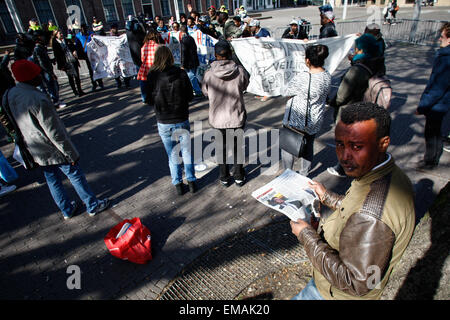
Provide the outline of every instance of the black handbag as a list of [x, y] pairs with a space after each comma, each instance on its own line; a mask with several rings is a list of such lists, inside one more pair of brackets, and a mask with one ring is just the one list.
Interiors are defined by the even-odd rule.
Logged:
[[[307, 140], [306, 138], [307, 134], [304, 132], [290, 126], [289, 127], [289, 122], [293, 100], [289, 109], [287, 125], [283, 125], [279, 132], [279, 144], [281, 149], [289, 153], [298, 158], [303, 154]], [[307, 108], [305, 118], [305, 128], [307, 127], [310, 105], [309, 99], [310, 95], [311, 73], [309, 76], [308, 94], [307, 99]]]
[[14, 118], [11, 113], [9, 105], [8, 96], [10, 88], [5, 94], [6, 100], [6, 104], [3, 106], [6, 112], [7, 117], [8, 117], [10, 122], [14, 129], [15, 136], [14, 140], [16, 147], [14, 148], [18, 149], [16, 152], [20, 153], [20, 157], [22, 161], [22, 165], [28, 170], [31, 170], [36, 168], [39, 166], [34, 160], [31, 154], [28, 150], [26, 144], [24, 140], [21, 132]]

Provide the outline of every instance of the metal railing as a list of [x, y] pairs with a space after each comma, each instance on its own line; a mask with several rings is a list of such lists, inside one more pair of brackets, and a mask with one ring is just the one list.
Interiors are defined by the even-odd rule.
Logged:
[[[438, 41], [440, 34], [440, 28], [445, 21], [432, 20], [396, 19], [393, 23], [389, 24], [380, 23], [381, 32], [385, 41], [397, 41], [420, 45], [433, 46], [438, 45]], [[363, 32], [367, 24], [367, 20], [357, 20], [353, 21], [346, 21], [336, 22], [336, 28], [338, 35], [345, 35], [354, 33]], [[320, 33], [321, 24], [313, 24], [309, 33], [309, 39], [317, 39]], [[280, 27], [270, 30], [272, 35], [276, 39], [280, 39], [284, 31], [288, 26]]]

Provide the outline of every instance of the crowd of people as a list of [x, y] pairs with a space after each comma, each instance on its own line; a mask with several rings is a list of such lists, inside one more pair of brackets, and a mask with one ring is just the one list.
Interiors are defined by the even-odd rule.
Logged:
[[[370, 77], [386, 74], [384, 53], [386, 48], [378, 25], [369, 25], [355, 41], [354, 53], [348, 57], [352, 64], [343, 77], [335, 96], [330, 97], [331, 75], [324, 67], [330, 49], [324, 44], [308, 45], [305, 50], [305, 70], [295, 75], [283, 93], [288, 98], [282, 123], [303, 132], [305, 147], [300, 155], [295, 156], [283, 149], [281, 153], [283, 169], [292, 169], [296, 161], [300, 161], [300, 175], [308, 175], [314, 155], [314, 138], [321, 128], [327, 103], [334, 109], [337, 165], [327, 169], [332, 174], [356, 179], [344, 197], [335, 194], [316, 181], [310, 183], [321, 202], [334, 210], [339, 219], [321, 220], [318, 231], [306, 221], [291, 222], [292, 231], [303, 245], [314, 267], [313, 279], [295, 299], [348, 299], [357, 297], [369, 299], [379, 298], [392, 270], [398, 262], [414, 230], [414, 209], [412, 185], [407, 176], [395, 164], [393, 157], [387, 151], [390, 141], [391, 117], [386, 109], [370, 101], [363, 101]], [[235, 133], [244, 128], [248, 120], [244, 98], [251, 76], [240, 63], [234, 59], [230, 39], [242, 37], [271, 37], [258, 20], [250, 19], [242, 6], [233, 18], [228, 17], [227, 9], [210, 7], [206, 17], [194, 11], [176, 21], [172, 16], [167, 25], [158, 15], [152, 20], [142, 17], [129, 17], [125, 28], [131, 54], [138, 71], [137, 78], [140, 85], [142, 102], [154, 107], [159, 135], [166, 151], [172, 183], [178, 195], [184, 195], [183, 169], [190, 193], [195, 193], [198, 187], [190, 145], [189, 103], [196, 97], [206, 97], [209, 102], [208, 123], [221, 133], [223, 151], [218, 153], [219, 183], [227, 188], [234, 183], [240, 188], [247, 182], [244, 161], [238, 151], [242, 146]], [[80, 156], [57, 112], [65, 104], [60, 100], [58, 80], [53, 70], [53, 63], [67, 74], [71, 88], [76, 96], [83, 96], [79, 73], [79, 59], [86, 59], [93, 90], [104, 87], [102, 79], [95, 80], [85, 48], [94, 34], [106, 34], [102, 22], [94, 18], [91, 32], [87, 25], [74, 26], [67, 35], [50, 25], [44, 30], [31, 20], [29, 34], [19, 35], [14, 53], [15, 62], [11, 66], [13, 77], [7, 66], [9, 53], [2, 63], [2, 111], [0, 119], [14, 141], [20, 133], [35, 163], [41, 167], [52, 197], [66, 220], [77, 212], [77, 203], [69, 198], [62, 184], [62, 172], [67, 176], [84, 204], [89, 215], [94, 215], [108, 208], [110, 200], [97, 198], [91, 189], [78, 162]], [[437, 167], [442, 150], [441, 125], [449, 106], [450, 23], [445, 23], [441, 30], [440, 47], [434, 63], [431, 77], [421, 98], [417, 112], [426, 116], [425, 137], [427, 146], [423, 164], [429, 169]], [[195, 75], [199, 64], [195, 42], [188, 32], [193, 30], [199, 30], [218, 39], [214, 47], [215, 57], [200, 82]], [[179, 66], [175, 65], [172, 51], [162, 42], [161, 33], [169, 30], [180, 32], [181, 60]], [[337, 36], [332, 8], [322, 5], [320, 38]], [[305, 40], [309, 37], [297, 20], [293, 20], [282, 38]], [[368, 287], [369, 267], [376, 265], [381, 272], [380, 286]], [[227, 160], [227, 148], [234, 145], [232, 161]], [[52, 46], [55, 57], [54, 62], [48, 55], [47, 44]], [[119, 36], [117, 26], [112, 26], [110, 36]], [[179, 143], [183, 163], [174, 152]], [[124, 78], [125, 88], [130, 86], [130, 78]], [[122, 87], [122, 79], [116, 78], [117, 87]], [[13, 124], [7, 121], [8, 117], [14, 119]], [[177, 140], [172, 139], [177, 131]]]

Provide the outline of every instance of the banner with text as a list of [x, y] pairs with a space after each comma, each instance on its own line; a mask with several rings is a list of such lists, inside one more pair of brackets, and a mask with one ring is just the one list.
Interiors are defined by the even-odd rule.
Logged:
[[132, 59], [126, 35], [124, 34], [120, 36], [93, 36], [91, 41], [87, 45], [87, 53], [93, 72], [93, 79], [95, 80], [105, 78], [130, 77], [136, 75], [137, 73], [136, 67]]
[[[197, 46], [197, 53], [199, 60], [199, 66], [197, 69], [197, 78], [201, 81], [204, 73], [209, 62], [215, 59], [214, 52], [214, 46], [218, 40], [198, 30], [194, 31], [190, 31], [189, 35], [193, 37]], [[180, 32], [174, 32], [170, 32], [162, 33], [161, 36], [164, 41], [165, 45], [169, 47], [174, 57], [175, 63], [176, 65], [180, 65], [181, 61], [180, 38]]]
[[341, 62], [346, 57], [356, 38], [355, 34], [342, 36], [304, 42], [300, 40], [285, 39], [277, 40], [268, 37], [262, 38], [247, 38], [233, 39], [231, 43], [237, 56], [245, 68], [250, 74], [250, 81], [247, 92], [262, 96], [275, 96], [282, 95], [286, 86], [296, 73], [300, 72], [306, 69], [305, 60], [305, 48], [310, 45], [315, 44], [320, 44], [327, 45], [329, 50], [329, 55], [325, 62], [324, 68], [332, 74]]

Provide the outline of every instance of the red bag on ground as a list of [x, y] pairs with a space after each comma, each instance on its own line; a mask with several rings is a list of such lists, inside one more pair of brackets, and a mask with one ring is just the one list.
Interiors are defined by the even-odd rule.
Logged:
[[130, 220], [125, 219], [110, 230], [104, 239], [106, 245], [112, 255], [120, 259], [127, 260], [139, 264], [144, 264], [152, 259], [151, 248], [151, 235], [149, 229], [142, 224], [140, 218], [134, 218]]

